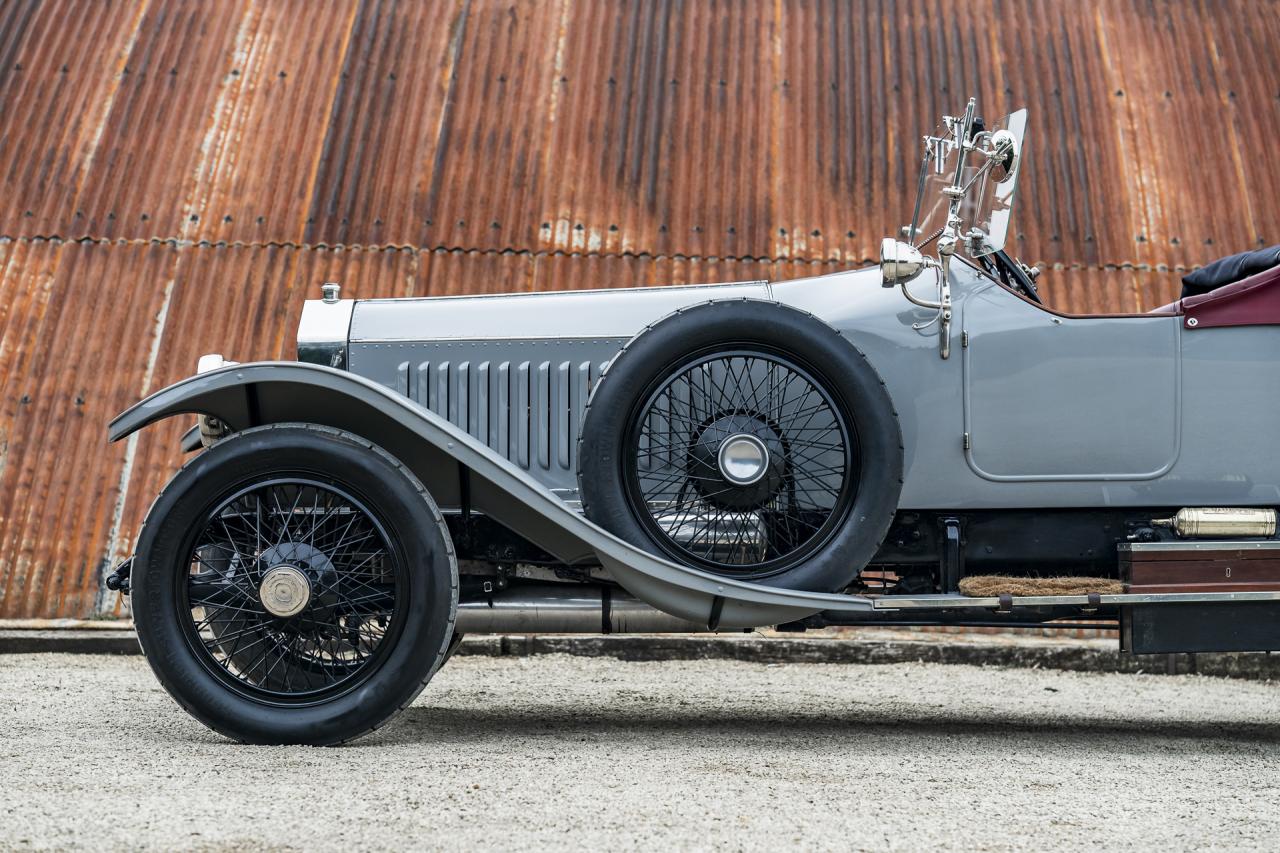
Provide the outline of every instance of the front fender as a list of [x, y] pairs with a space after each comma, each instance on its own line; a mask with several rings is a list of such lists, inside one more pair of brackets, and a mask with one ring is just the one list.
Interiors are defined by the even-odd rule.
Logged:
[[585, 518], [525, 472], [460, 428], [407, 398], [355, 374], [323, 366], [294, 362], [264, 362], [231, 366], [190, 377], [149, 396], [114, 419], [108, 428], [111, 441], [119, 440], [152, 423], [179, 414], [207, 414], [218, 418], [234, 431], [265, 424], [291, 422], [314, 423], [349, 431], [377, 444], [407, 464], [441, 505], [458, 505], [465, 484], [471, 505], [567, 563], [600, 562], [625, 589], [650, 605], [690, 621], [728, 628], [756, 627], [798, 620], [823, 610], [863, 612], [872, 608], [869, 599], [855, 596], [786, 590], [725, 578], [663, 560], [624, 542]]

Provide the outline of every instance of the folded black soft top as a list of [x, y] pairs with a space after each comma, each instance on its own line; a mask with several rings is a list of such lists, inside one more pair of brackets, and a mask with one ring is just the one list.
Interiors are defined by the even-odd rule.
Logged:
[[1280, 264], [1280, 245], [1263, 249], [1239, 253], [1218, 259], [1184, 276], [1183, 280], [1182, 298], [1204, 294], [1222, 286], [1236, 282]]

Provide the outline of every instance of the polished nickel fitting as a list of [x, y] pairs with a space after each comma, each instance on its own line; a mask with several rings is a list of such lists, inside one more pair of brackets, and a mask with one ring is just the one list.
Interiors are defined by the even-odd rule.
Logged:
[[260, 600], [267, 611], [279, 618], [288, 618], [298, 614], [308, 605], [311, 597], [311, 585], [305, 574], [295, 566], [284, 564], [270, 568], [264, 575], [259, 591]]
[[1277, 512], [1273, 509], [1247, 508], [1183, 508], [1170, 518], [1152, 520], [1154, 526], [1172, 529], [1179, 537], [1193, 538], [1273, 537], [1277, 529]]

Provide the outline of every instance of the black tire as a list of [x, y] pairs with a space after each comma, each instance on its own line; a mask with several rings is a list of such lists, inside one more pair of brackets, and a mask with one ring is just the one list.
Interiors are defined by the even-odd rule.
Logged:
[[[445, 658], [452, 637], [458, 592], [457, 567], [449, 534], [438, 509], [418, 479], [387, 452], [349, 433], [315, 425], [283, 424], [251, 429], [229, 436], [195, 458], [174, 476], [154, 503], [139, 536], [132, 576], [132, 610], [143, 652], [163, 687], [193, 716], [224, 736], [246, 743], [331, 745], [354, 739], [382, 725], [413, 700]], [[268, 521], [263, 513], [231, 515], [227, 503], [255, 490], [291, 488], [318, 503], [322, 494], [336, 506], [322, 519], [320, 509], [295, 506], [272, 514], [292, 540], [302, 540], [302, 529], [361, 523], [374, 544], [362, 543], [389, 581], [379, 585], [343, 566], [355, 564], [349, 531], [315, 538], [315, 566], [328, 559], [324, 581], [314, 578], [303, 611], [285, 620], [268, 611], [252, 572], [266, 560], [260, 553], [234, 576], [201, 560], [215, 524]], [[251, 663], [249, 653], [228, 648], [242, 623], [217, 622], [219, 612], [260, 614], [255, 643], [277, 642], [277, 662]], [[355, 589], [358, 593], [339, 598], [341, 589]], [[227, 542], [240, 547], [229, 531]]]
[[[826, 323], [793, 308], [760, 300], [725, 300], [699, 304], [667, 316], [633, 338], [613, 360], [592, 393], [581, 431], [579, 447], [579, 487], [587, 517], [637, 547], [687, 565], [776, 587], [833, 592], [847, 587], [875, 554], [894, 517], [902, 485], [903, 451], [897, 416], [883, 381], [861, 352]], [[793, 372], [816, 389], [845, 443], [838, 445], [847, 465], [825, 520], [799, 548], [756, 565], [719, 566], [673, 544], [638, 507], [635, 458], [642, 452], [632, 430], [656, 410], [645, 407], [673, 376], [713, 359], [758, 358], [794, 366]], [[688, 437], [672, 441], [664, 451], [671, 459], [684, 452], [691, 461], [696, 427], [690, 425]], [[789, 451], [783, 466], [788, 471], [792, 464]], [[700, 479], [688, 467], [688, 480]]]

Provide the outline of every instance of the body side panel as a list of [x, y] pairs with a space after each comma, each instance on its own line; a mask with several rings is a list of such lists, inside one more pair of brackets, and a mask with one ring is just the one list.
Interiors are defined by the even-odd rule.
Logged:
[[[1269, 327], [1210, 329], [1191, 334], [1176, 331], [1177, 318], [1154, 316], [1064, 318], [1031, 305], [960, 263], [951, 268], [955, 315], [951, 359], [938, 357], [938, 324], [919, 331], [911, 326], [930, 320], [932, 312], [908, 303], [896, 289], [881, 288], [879, 270], [870, 268], [784, 282], [548, 294], [408, 300], [421, 329], [436, 329], [444, 338], [383, 340], [378, 331], [404, 300], [378, 301], [375, 315], [357, 303], [351, 348], [353, 369], [391, 388], [403, 380], [395, 371], [422, 364], [457, 363], [528, 364], [533, 377], [543, 367], [558, 380], [560, 365], [602, 364], [630, 337], [671, 310], [718, 297], [763, 296], [809, 312], [833, 326], [865, 354], [883, 378], [898, 413], [905, 449], [902, 509], [977, 509], [1280, 503], [1280, 456], [1272, 451], [1270, 426], [1280, 422], [1280, 333]], [[969, 345], [982, 356], [982, 394], [1003, 397], [1004, 413], [983, 412], [974, 426], [975, 457], [966, 455], [965, 349], [962, 337], [971, 299], [982, 298], [981, 320], [969, 333]], [[1071, 410], [1101, 414], [1097, 423], [1075, 414], [1073, 425], [1089, 428], [1067, 447], [1034, 430], [1036, 413]], [[567, 466], [525, 469], [565, 497], [573, 497], [575, 460]], [[1006, 394], [995, 365], [1025, 360], [1034, 382], [1009, 365], [1010, 387]], [[412, 334], [407, 313], [387, 328], [386, 338]], [[933, 281], [927, 272], [910, 285], [919, 296], [931, 296]], [[1065, 369], [1072, 381], [1063, 385], [1051, 364]], [[473, 337], [486, 317], [488, 334]], [[1000, 459], [1007, 441], [1014, 458]], [[387, 344], [405, 345], [400, 358]], [[989, 407], [990, 396], [969, 403]], [[454, 312], [461, 310], [471, 317], [464, 324]], [[1096, 375], [1105, 394], [1091, 386]]]
[[[881, 289], [877, 269], [774, 283], [774, 298], [813, 313], [835, 327], [868, 356], [886, 383], [900, 419], [906, 454], [902, 509], [966, 509], [1181, 506], [1215, 504], [1243, 506], [1280, 504], [1280, 454], [1274, 450], [1280, 417], [1280, 331], [1269, 326], [1175, 331], [1180, 318], [1142, 315], [1058, 319], [1093, 326], [1090, 337], [1115, 339], [1101, 356], [1095, 350], [1099, 343], [1081, 341], [1054, 354], [1078, 380], [1065, 389], [1049, 372], [1042, 383], [1022, 387], [1012, 404], [1031, 412], [1094, 404], [1090, 375], [1106, 381], [1122, 375], [1135, 386], [1155, 380], [1162, 386], [1145, 399], [1158, 401], [1158, 409], [1129, 406], [1128, 417], [1141, 420], [1123, 425], [1131, 441], [1142, 429], [1157, 437], [1138, 462], [1111, 459], [1130, 468], [1125, 479], [1089, 475], [1100, 470], [1091, 459], [1113, 453], [1108, 430], [1098, 430], [1035, 474], [1059, 473], [1080, 465], [1081, 475], [992, 480], [977, 474], [964, 451], [963, 342], [968, 301], [983, 292], [990, 300], [984, 322], [996, 330], [1019, 330], [1020, 344], [1004, 355], [1036, 365], [1056, 314], [1029, 304], [965, 265], [952, 265], [952, 294], [959, 322], [952, 329], [951, 359], [939, 358], [936, 325], [922, 333], [911, 324], [928, 320], [933, 312], [910, 305], [895, 289]], [[1036, 439], [1014, 437], [1025, 460], [1032, 459]], [[1126, 347], [1126, 338], [1135, 327], [1146, 331], [1140, 347]], [[911, 285], [920, 296], [932, 293], [927, 272]], [[1125, 385], [1113, 382], [1107, 390], [1118, 401]], [[970, 332], [969, 347], [980, 347], [981, 329]]]
[[991, 285], [969, 292], [963, 304], [963, 325], [970, 342], [963, 350], [967, 463], [977, 475], [992, 481], [1081, 480], [1104, 481], [1155, 479], [1168, 472], [1178, 460], [1181, 430], [1179, 318], [1172, 316], [1065, 318], [1050, 314]]
[[1173, 493], [1196, 494], [1200, 502], [1233, 505], [1280, 505], [1280, 361], [1280, 328], [1273, 326], [1219, 327], [1191, 332], [1184, 328], [1181, 335], [1181, 365], [1183, 381], [1182, 451], [1177, 465], [1164, 477], [1150, 484], [1152, 496]]
[[577, 439], [591, 388], [627, 337], [583, 339], [434, 340], [351, 344], [349, 354], [351, 370], [404, 396], [443, 417], [537, 479], [565, 500], [577, 500]]

